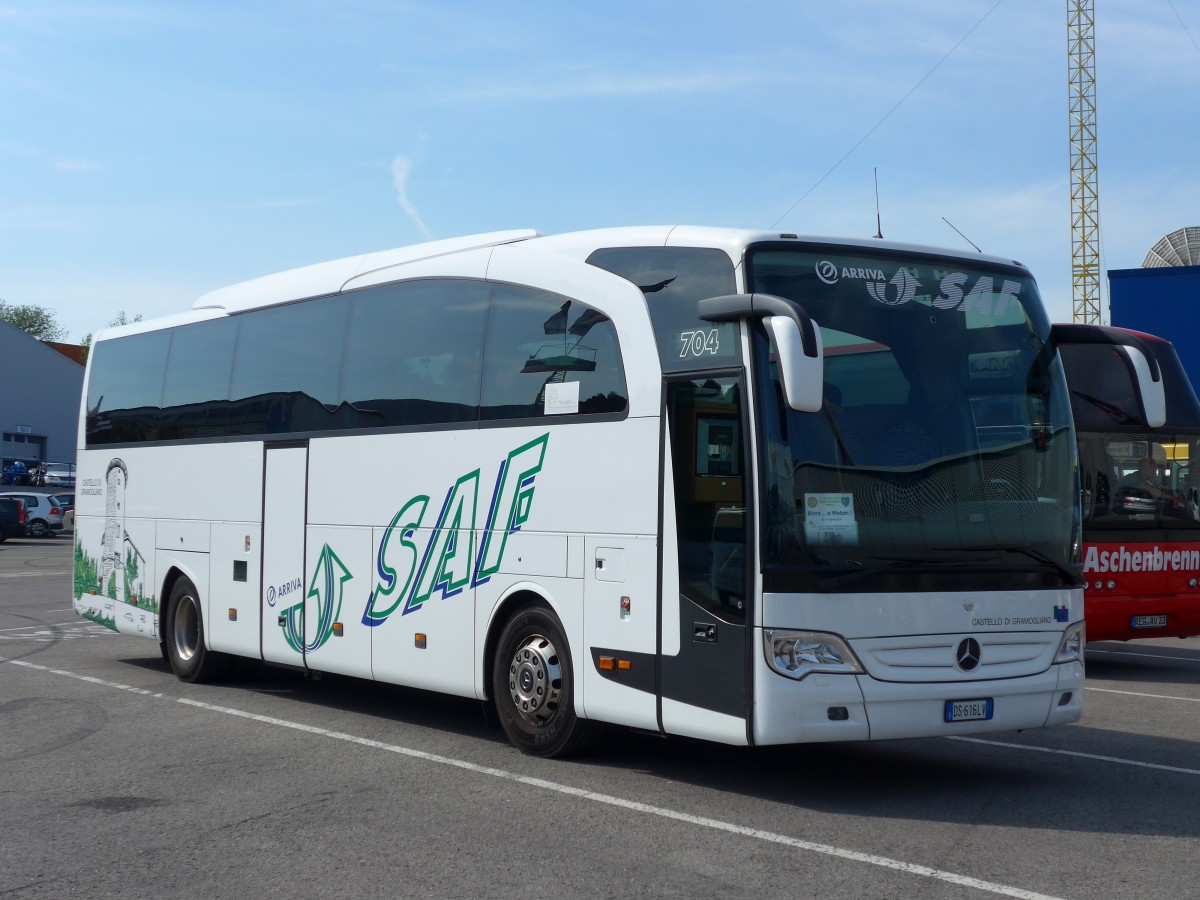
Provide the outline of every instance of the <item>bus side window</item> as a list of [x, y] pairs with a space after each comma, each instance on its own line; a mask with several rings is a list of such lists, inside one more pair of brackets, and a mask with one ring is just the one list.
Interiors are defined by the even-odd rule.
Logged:
[[235, 433], [261, 433], [278, 434], [327, 430], [334, 426], [334, 412], [337, 408], [341, 351], [349, 302], [345, 298], [333, 297], [252, 311], [238, 316], [239, 329], [228, 396], [232, 404]]
[[163, 383], [171, 333], [164, 330], [102, 342], [95, 348], [87, 402], [87, 441], [91, 444], [149, 441], [158, 439]]
[[494, 286], [485, 347], [480, 418], [486, 421], [559, 415], [621, 412], [627, 408], [627, 393], [614, 326], [607, 316], [584, 303], [543, 291], [509, 285]]
[[228, 398], [234, 351], [238, 329], [238, 319], [222, 318], [173, 329], [163, 388], [162, 439], [186, 439], [228, 434]]
[[481, 358], [490, 287], [486, 282], [461, 279], [429, 279], [365, 289], [354, 297], [342, 366], [342, 427], [351, 428], [427, 425], [477, 420]]

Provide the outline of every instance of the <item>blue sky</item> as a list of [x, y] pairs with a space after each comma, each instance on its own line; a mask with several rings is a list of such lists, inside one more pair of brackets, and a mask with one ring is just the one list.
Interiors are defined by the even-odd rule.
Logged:
[[[875, 233], [875, 168], [885, 238], [965, 248], [944, 217], [984, 250], [1016, 258], [1032, 268], [1055, 321], [1072, 317], [1066, 5], [1062, 0], [869, 0], [735, 3], [607, 0], [603, 3], [342, 1], [0, 2], [0, 299], [51, 308], [76, 341], [122, 312], [149, 318], [185, 310], [204, 292], [252, 277], [342, 256], [487, 230], [533, 227], [547, 233], [626, 224], [728, 225], [816, 234], [869, 236]], [[1200, 0], [1095, 0], [1102, 268], [1136, 268], [1158, 237], [1200, 222], [1196, 74], [1200, 66]]]

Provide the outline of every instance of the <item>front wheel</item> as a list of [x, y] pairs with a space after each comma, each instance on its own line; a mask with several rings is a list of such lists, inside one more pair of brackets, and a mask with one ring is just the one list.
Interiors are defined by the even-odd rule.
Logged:
[[492, 694], [499, 720], [511, 743], [526, 754], [548, 758], [563, 757], [584, 751], [598, 736], [598, 726], [577, 717], [573, 704], [573, 671], [568, 642], [557, 619], [551, 611], [540, 605], [528, 605], [517, 611], [505, 625], [500, 637], [492, 670]]
[[28, 532], [31, 537], [39, 538], [43, 538], [47, 536], [49, 532], [49, 524], [44, 520], [38, 519], [29, 522]]
[[188, 578], [179, 579], [172, 588], [163, 620], [165, 654], [172, 669], [180, 680], [191, 683], [217, 682], [228, 673], [232, 659], [229, 655], [209, 650], [205, 642], [201, 606], [196, 589]]

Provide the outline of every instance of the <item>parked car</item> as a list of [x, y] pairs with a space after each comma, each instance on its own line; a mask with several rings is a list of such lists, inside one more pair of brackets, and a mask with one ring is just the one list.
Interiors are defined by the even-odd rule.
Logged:
[[18, 498], [0, 496], [0, 544], [10, 537], [26, 537], [28, 527], [25, 507], [23, 501]]
[[65, 530], [73, 530], [74, 526], [75, 496], [74, 492], [64, 492], [49, 495], [55, 504], [59, 506], [63, 512], [63, 524]]
[[13, 497], [23, 500], [25, 506], [29, 537], [50, 537], [62, 531], [64, 526], [62, 508], [55, 503], [50, 495], [24, 492], [0, 491], [0, 497]]
[[44, 473], [44, 485], [54, 487], [74, 487], [76, 478], [76, 466], [72, 464], [56, 462], [46, 462], [41, 467]]

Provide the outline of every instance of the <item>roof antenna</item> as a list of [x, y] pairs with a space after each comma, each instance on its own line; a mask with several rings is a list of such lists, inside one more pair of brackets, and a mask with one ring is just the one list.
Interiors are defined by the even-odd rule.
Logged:
[[948, 225], [974, 248], [977, 252], [982, 253], [983, 251], [973, 242], [947, 219], [943, 215], [942, 220]]
[[877, 232], [875, 236], [878, 239], [882, 239], [881, 224], [879, 201], [878, 180], [877, 167], [874, 167], [875, 193], [877, 220]]

